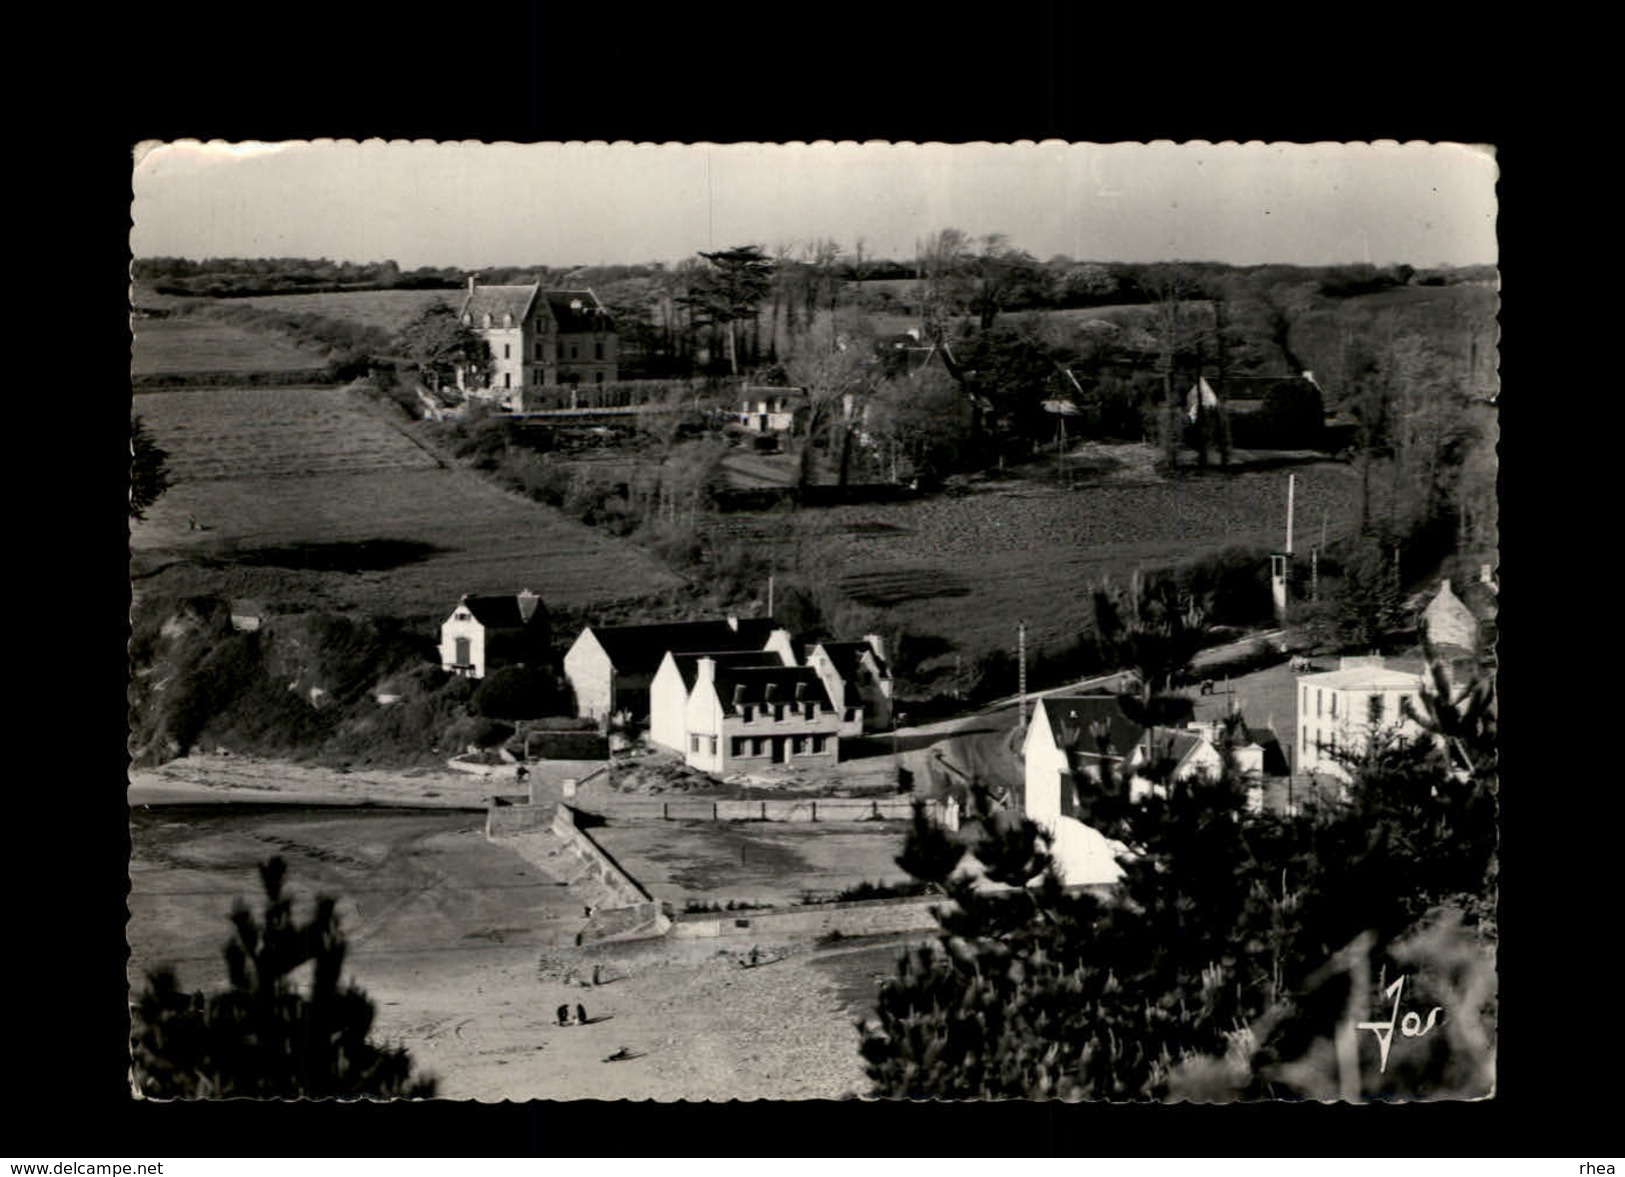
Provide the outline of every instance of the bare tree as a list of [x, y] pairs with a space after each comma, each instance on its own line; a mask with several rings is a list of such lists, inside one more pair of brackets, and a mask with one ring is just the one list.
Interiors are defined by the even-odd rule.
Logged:
[[969, 303], [971, 288], [970, 266], [973, 255], [970, 238], [961, 230], [948, 227], [918, 242], [916, 246], [916, 266], [920, 288], [921, 311], [926, 336], [932, 343], [941, 343], [948, 337], [951, 320], [965, 313]]
[[807, 395], [807, 410], [799, 470], [800, 485], [806, 486], [812, 479], [815, 447], [820, 442], [838, 440], [843, 451], [849, 443], [853, 417], [868, 387], [867, 361], [874, 353], [866, 333], [847, 340], [840, 346], [825, 348], [814, 343], [811, 336], [804, 337], [801, 347], [786, 358], [785, 367], [792, 380]]

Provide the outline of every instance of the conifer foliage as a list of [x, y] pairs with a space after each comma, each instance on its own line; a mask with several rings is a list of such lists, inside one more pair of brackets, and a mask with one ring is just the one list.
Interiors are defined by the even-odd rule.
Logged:
[[[260, 867], [266, 907], [258, 920], [240, 898], [231, 911], [232, 936], [224, 948], [230, 988], [210, 996], [183, 992], [172, 969], [154, 970], [134, 1008], [132, 1032], [133, 1082], [137, 1094], [151, 1098], [357, 1098], [429, 1098], [435, 1094], [435, 1079], [412, 1075], [412, 1062], [405, 1048], [376, 1045], [368, 1039], [374, 1020], [374, 1004], [358, 986], [340, 981], [347, 945], [338, 925], [333, 898], [318, 897], [311, 920], [299, 924], [283, 887], [286, 864], [275, 857]], [[309, 991], [302, 992], [292, 976], [305, 965], [311, 965]]]
[[[1032, 821], [983, 812], [974, 853], [988, 882], [976, 883], [943, 845], [946, 835], [919, 818], [899, 864], [946, 894], [935, 941], [907, 953], [859, 1029], [874, 1095], [911, 1098], [1037, 1098], [1139, 1100], [1270, 1098], [1426, 1098], [1448, 1093], [1483, 1095], [1493, 1082], [1493, 935], [1496, 786], [1493, 727], [1484, 687], [1452, 692], [1441, 675], [1422, 694], [1421, 717], [1464, 734], [1455, 762], [1435, 740], [1381, 740], [1355, 771], [1347, 803], [1293, 817], [1250, 813], [1232, 752], [1244, 723], [1233, 719], [1219, 736], [1225, 768], [1217, 779], [1174, 780], [1169, 763], [1141, 768], [1155, 787], [1133, 802], [1122, 774], [1110, 771], [1088, 800], [1089, 823], [1123, 846], [1123, 880], [1109, 894], [1067, 889], [1050, 856], [1050, 836]], [[1416, 1000], [1448, 1004], [1444, 1028], [1395, 1049], [1396, 1065], [1349, 1067], [1348, 1046], [1359, 1047], [1350, 1010], [1385, 1012], [1384, 986], [1404, 975]], [[1477, 770], [1454, 767], [1465, 754]]]

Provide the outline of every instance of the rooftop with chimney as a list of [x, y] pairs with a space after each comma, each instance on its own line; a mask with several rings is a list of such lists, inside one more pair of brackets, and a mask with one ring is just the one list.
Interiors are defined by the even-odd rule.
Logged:
[[458, 603], [470, 612], [476, 620], [488, 628], [521, 628], [531, 621], [541, 604], [540, 596], [527, 588], [514, 595], [463, 595]]
[[697, 659], [698, 684], [702, 685], [708, 676], [714, 681], [717, 695], [726, 712], [740, 714], [745, 707], [759, 708], [765, 705], [785, 704], [790, 705], [812, 703], [821, 711], [833, 711], [833, 706], [817, 673], [809, 667], [720, 665], [707, 655]]

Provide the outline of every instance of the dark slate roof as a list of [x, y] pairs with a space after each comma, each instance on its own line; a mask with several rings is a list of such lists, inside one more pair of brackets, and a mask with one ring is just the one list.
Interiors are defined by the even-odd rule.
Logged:
[[807, 667], [778, 666], [774, 667], [740, 667], [719, 665], [715, 672], [717, 695], [725, 710], [737, 713], [738, 708], [744, 706], [759, 706], [769, 702], [795, 703], [797, 688], [803, 692], [801, 702], [814, 701], [820, 711], [832, 711], [833, 705], [816, 671]]
[[[557, 322], [560, 333], [604, 332], [614, 330], [612, 319], [592, 291], [585, 290], [547, 290], [544, 296]], [[580, 309], [572, 309], [572, 301], [581, 303]]]
[[[873, 655], [873, 651], [868, 642], [859, 640], [857, 641], [828, 641], [819, 643], [844, 681], [851, 682], [856, 679], [861, 657], [866, 652]], [[889, 676], [889, 671], [883, 659], [876, 656], [875, 660], [882, 676]]]
[[501, 327], [504, 313], [511, 315], [513, 325], [518, 326], [528, 313], [538, 289], [536, 284], [524, 285], [505, 285], [475, 286], [473, 292], [465, 297], [461, 314], [472, 315], [471, 327], [483, 328], [483, 314], [490, 312], [493, 327]]
[[1107, 754], [1116, 757], [1127, 756], [1138, 742], [1144, 729], [1123, 714], [1118, 696], [1109, 694], [1081, 696], [1049, 696], [1039, 700], [1037, 705], [1043, 708], [1057, 747], [1075, 756], [1082, 756], [1092, 761], [1100, 758], [1100, 749], [1092, 730], [1094, 723], [1105, 723], [1108, 740]]
[[1290, 772], [1285, 753], [1278, 736], [1272, 728], [1247, 724], [1246, 729], [1248, 739], [1263, 748], [1263, 773], [1268, 776], [1287, 776]]
[[1189, 755], [1200, 747], [1204, 740], [1199, 733], [1185, 730], [1159, 727], [1150, 730], [1151, 755], [1169, 758], [1177, 765], [1181, 765]]
[[732, 650], [728, 651], [672, 652], [675, 664], [687, 692], [692, 692], [698, 673], [698, 660], [703, 657], [712, 658], [718, 668], [775, 667], [783, 665], [781, 658], [775, 653], [763, 650]]
[[538, 598], [530, 620], [522, 615], [518, 594], [509, 595], [465, 596], [459, 603], [470, 611], [478, 621], [488, 629], [524, 628], [528, 621], [539, 616], [546, 618], [545, 608]]
[[713, 650], [762, 650], [775, 628], [775, 623], [769, 618], [739, 619], [737, 632], [726, 619], [718, 619], [597, 628], [591, 631], [620, 674], [654, 674], [666, 653]]

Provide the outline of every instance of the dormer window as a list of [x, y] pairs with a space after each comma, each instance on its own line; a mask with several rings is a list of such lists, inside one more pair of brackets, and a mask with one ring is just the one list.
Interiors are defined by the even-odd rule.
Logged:
[[462, 321], [465, 326], [472, 326], [472, 314], [465, 313], [462, 317]]
[[482, 317], [482, 326], [488, 330], [492, 324], [492, 317], [489, 312], [485, 312]]
[[511, 313], [505, 312], [503, 316], [503, 328], [511, 328], [513, 325], [512, 317]]

